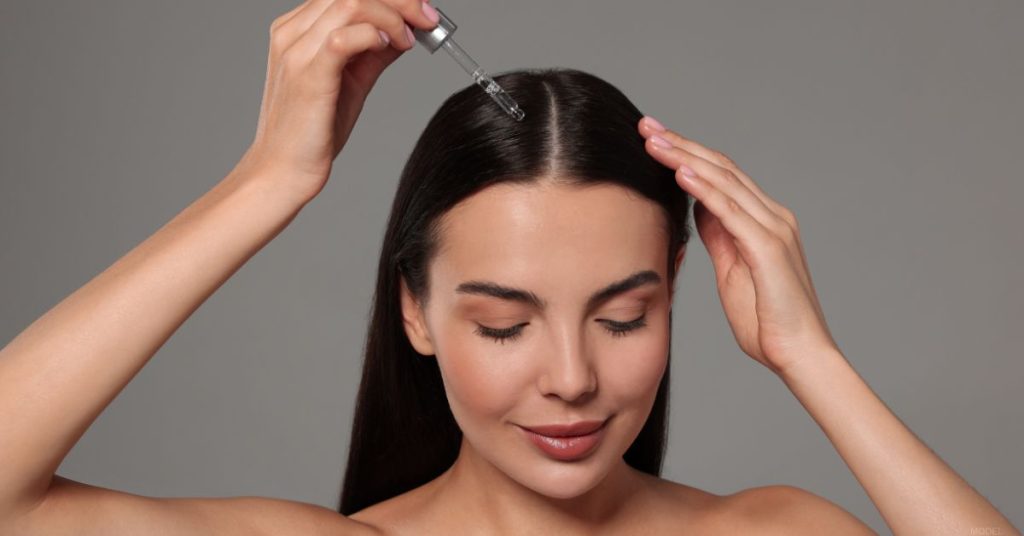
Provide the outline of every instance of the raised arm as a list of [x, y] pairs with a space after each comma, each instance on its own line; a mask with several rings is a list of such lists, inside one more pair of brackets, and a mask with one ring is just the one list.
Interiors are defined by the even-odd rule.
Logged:
[[[727, 156], [667, 129], [647, 117], [637, 125], [653, 158], [676, 170], [677, 183], [697, 200], [693, 211], [698, 231], [713, 262], [718, 290], [729, 324], [742, 351], [779, 376], [822, 428], [895, 534], [1020, 534], [1010, 521], [925, 445], [883, 404], [841, 354], [829, 331], [810, 276], [794, 214], [769, 196]], [[822, 510], [816, 519], [841, 519], [824, 501], [807, 501], [807, 507]], [[864, 532], [856, 521], [847, 523], [849, 530]], [[794, 525], [806, 523], [807, 515], [794, 516]]]
[[0, 350], [0, 517], [4, 520], [35, 506], [46, 494], [57, 467], [95, 419], [178, 328], [230, 276], [289, 223], [304, 205], [297, 197], [253, 170], [238, 168], [138, 246], [44, 314]]
[[[158, 501], [55, 478], [55, 470], [88, 427], [186, 319], [241, 266], [276, 235], [321, 191], [328, 179], [334, 160], [345, 144], [367, 97], [382, 71], [415, 44], [410, 25], [426, 30], [436, 28], [437, 13], [417, 0], [309, 0], [275, 19], [271, 26], [268, 65], [262, 105], [253, 144], [230, 174], [138, 246], [36, 320], [0, 350], [0, 534], [119, 534], [197, 534], [197, 529], [229, 526], [245, 532], [254, 514], [266, 515], [271, 508], [283, 513], [263, 526], [276, 534], [284, 524], [301, 533], [302, 523], [324, 526], [312, 505], [272, 503], [256, 499], [233, 501], [228, 511], [223, 501], [196, 499]], [[331, 519], [342, 517], [328, 509]]]
[[779, 376], [822, 429], [876, 506], [894, 534], [979, 534], [1008, 536], [1021, 533], [996, 508], [907, 428], [872, 390], [836, 348], [805, 357]]

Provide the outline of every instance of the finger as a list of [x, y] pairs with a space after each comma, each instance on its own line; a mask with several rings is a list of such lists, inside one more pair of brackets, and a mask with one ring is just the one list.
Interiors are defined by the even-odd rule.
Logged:
[[[731, 171], [733, 175], [768, 207], [783, 221], [789, 224], [790, 229], [795, 236], [796, 251], [790, 255], [797, 258], [803, 270], [798, 270], [801, 281], [814, 298], [814, 305], [819, 315], [823, 317], [819, 302], [799, 235], [799, 230], [795, 218], [790, 211], [762, 191], [751, 178], [720, 152], [712, 150], [667, 128], [660, 129], [653, 125], [649, 116], [644, 116], [639, 123], [638, 129], [642, 136], [649, 139], [651, 135], [657, 134], [669, 140], [672, 144], [691, 152], [717, 164]], [[786, 233], [786, 229], [779, 227], [779, 233]]]
[[801, 283], [814, 298], [814, 305], [819, 315], [823, 316], [813, 284], [801, 241], [793, 226], [776, 212], [771, 210], [730, 170], [723, 168], [689, 152], [675, 147], [666, 149], [659, 147], [649, 138], [646, 144], [657, 157], [670, 158], [665, 153], [670, 153], [678, 158], [670, 161], [678, 168], [678, 161], [690, 166], [705, 180], [728, 196], [734, 199], [777, 238], [782, 240], [788, 257], [797, 267], [798, 277]]
[[[317, 95], [336, 94], [340, 90], [341, 74], [347, 63], [355, 56], [364, 51], [385, 49], [389, 46], [381, 32], [371, 23], [364, 22], [337, 28], [329, 33], [309, 66], [311, 88]], [[370, 87], [359, 87], [360, 91], [364, 94], [369, 91]]]
[[[308, 30], [330, 5], [339, 1], [337, 0], [308, 0], [299, 6], [279, 17], [275, 24], [281, 26], [284, 33], [291, 37], [288, 41], [292, 42]], [[426, 22], [416, 19], [415, 9], [420, 9], [420, 13], [423, 14], [423, 7], [418, 0], [399, 0], [398, 11], [411, 20], [418, 26], [422, 24], [424, 29], [432, 29], [437, 25], [426, 16]], [[388, 0], [388, 6], [394, 2]], [[429, 3], [428, 0], [423, 0], [423, 3]]]
[[[697, 228], [713, 262], [719, 296], [726, 310], [741, 311], [756, 311], [760, 293], [754, 283], [754, 276], [750, 267], [738, 251], [736, 241], [732, 235], [725, 229], [720, 220], [698, 201], [694, 207], [695, 220], [699, 223]], [[752, 324], [742, 323], [732, 327], [740, 339], [757, 340], [757, 326]], [[739, 333], [741, 329], [750, 331]]]
[[789, 263], [789, 258], [784, 252], [785, 246], [777, 236], [762, 225], [735, 200], [701, 177], [691, 177], [684, 175], [681, 169], [675, 172], [677, 182], [701, 203], [735, 239], [736, 248], [746, 265], [750, 267], [751, 275], [760, 288], [766, 288], [772, 277], [777, 277], [777, 269], [780, 261]]
[[817, 296], [814, 290], [801, 242], [795, 231], [795, 226], [763, 203], [760, 198], [742, 182], [736, 174], [731, 171], [677, 147], [663, 148], [654, 143], [653, 138], [648, 138], [646, 146], [655, 157], [670, 167], [677, 168], [681, 162], [693, 168], [704, 178], [728, 195], [736, 200], [764, 226], [784, 241], [787, 246], [793, 246], [793, 250], [786, 249], [791, 261], [798, 263], [801, 268], [797, 270], [801, 281], [817, 301]]
[[[732, 171], [736, 177], [740, 181], [769, 208], [784, 221], [788, 223], [794, 234], [799, 238], [799, 230], [794, 214], [781, 204], [769, 196], [744, 172], [730, 159], [720, 152], [708, 148], [667, 128], [660, 129], [652, 123], [652, 118], [645, 116], [640, 120], [639, 130], [642, 136], [649, 138], [652, 134], [657, 134], [669, 140], [672, 144], [704, 158]], [[796, 244], [798, 258], [803, 270], [800, 275], [801, 280], [811, 293], [814, 298], [815, 307], [819, 315], [823, 317], [819, 301], [813, 283], [809, 267], [801, 240], [797, 239]]]
[[306, 16], [320, 4], [325, 4], [331, 0], [307, 0], [289, 11], [275, 18], [270, 27], [270, 39], [265, 81], [264, 86], [259, 123], [256, 131], [262, 130], [262, 126], [267, 114], [267, 106], [273, 101], [276, 90], [275, 78], [279, 67], [280, 58], [283, 51], [290, 47], [301, 32], [297, 30], [297, 21]]
[[274, 30], [278, 35], [281, 51], [289, 48], [301, 35], [307, 31], [333, 0], [308, 0], [299, 6], [276, 20]]
[[319, 50], [328, 34], [341, 27], [364, 22], [371, 24], [387, 33], [393, 46], [404, 51], [412, 48], [411, 32], [407, 32], [407, 26], [401, 14], [389, 6], [377, 0], [344, 0], [331, 3], [305, 33], [299, 38], [288, 52], [311, 61], [313, 55]]
[[311, 0], [306, 0], [293, 8], [287, 12], [277, 17], [274, 23], [282, 26], [286, 24], [293, 18], [295, 14], [299, 12], [309, 4]]
[[769, 208], [731, 171], [703, 158], [678, 147], [661, 147], [653, 138], [648, 138], [645, 145], [650, 153], [658, 160], [669, 168], [678, 169], [682, 163], [694, 169], [700, 176], [714, 184], [719, 189], [735, 200], [763, 226], [779, 236], [785, 236], [789, 229], [788, 224]]
[[645, 116], [639, 123], [639, 132], [647, 139], [653, 134], [658, 134], [679, 147], [728, 169], [734, 172], [738, 179], [742, 182], [767, 206], [781, 216], [781, 205], [769, 196], [744, 172], [729, 159], [717, 151], [712, 150], [667, 128], [660, 131], [652, 124], [649, 116]]
[[[794, 283], [799, 285], [806, 295], [813, 297], [810, 301], [811, 306], [823, 324], [825, 320], [819, 301], [813, 286], [799, 239], [787, 239], [766, 229], [762, 228], [766, 233], [756, 238], [761, 244], [761, 251], [765, 252], [766, 264], [759, 265], [762, 269], [752, 271], [752, 275], [757, 276], [759, 284], [767, 284], [770, 277], [784, 278], [787, 274], [790, 278], [795, 273], [796, 277]], [[735, 231], [722, 216], [721, 210], [727, 210], [728, 214], [737, 216], [740, 221], [753, 217], [748, 214], [725, 193], [717, 189], [715, 184], [700, 177], [690, 180], [679, 169], [676, 174], [677, 179], [704, 207], [712, 212], [727, 230], [735, 236]], [[748, 242], [745, 249], [748, 253], [740, 253], [748, 265], [755, 267], [756, 251]], [[788, 262], [790, 269], [780, 272], [777, 267], [782, 266], [781, 262]], [[696, 193], [699, 189], [704, 189], [707, 200]], [[695, 204], [695, 219], [699, 218]], [[794, 252], [793, 241], [797, 245]]]
[[[361, 55], [347, 67], [348, 77], [353, 84], [369, 89], [376, 83], [382, 72], [400, 56], [403, 50], [393, 47], [389, 47], [382, 50], [373, 50]], [[436, 17], [436, 10], [429, 4], [429, 0], [422, 0], [420, 7], [425, 14], [429, 9]], [[432, 17], [426, 16], [430, 23], [426, 29], [431, 30], [437, 26]], [[387, 0], [390, 4], [393, 0]]]
[[412, 25], [424, 30], [432, 30], [437, 27], [437, 23], [432, 20], [427, 16], [426, 11], [434, 7], [429, 5], [429, 0], [386, 0], [387, 3], [399, 11], [405, 20], [411, 23]]
[[733, 238], [718, 219], [700, 202], [696, 201], [693, 207], [694, 218], [699, 235], [707, 250], [716, 269], [716, 274], [722, 284], [728, 268], [734, 265], [740, 258]]

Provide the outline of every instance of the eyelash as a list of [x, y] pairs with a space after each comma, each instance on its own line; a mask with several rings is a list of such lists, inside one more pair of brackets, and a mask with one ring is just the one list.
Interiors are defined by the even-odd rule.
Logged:
[[[522, 329], [526, 324], [522, 324], [500, 329], [489, 328], [478, 324], [478, 329], [474, 332], [484, 337], [493, 339], [498, 342], [504, 344], [505, 341], [513, 341], [521, 335]], [[606, 330], [614, 337], [622, 337], [637, 329], [646, 326], [646, 313], [633, 321], [625, 322], [604, 321]]]

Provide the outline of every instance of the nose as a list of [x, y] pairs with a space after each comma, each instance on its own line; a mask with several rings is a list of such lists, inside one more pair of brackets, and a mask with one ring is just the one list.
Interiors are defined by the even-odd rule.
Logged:
[[539, 380], [539, 388], [543, 394], [556, 396], [568, 402], [577, 402], [596, 391], [597, 387], [597, 375], [592, 358], [581, 336], [574, 333], [564, 335], [558, 343], [553, 346], [553, 350], [545, 357], [546, 364], [543, 368], [543, 373]]

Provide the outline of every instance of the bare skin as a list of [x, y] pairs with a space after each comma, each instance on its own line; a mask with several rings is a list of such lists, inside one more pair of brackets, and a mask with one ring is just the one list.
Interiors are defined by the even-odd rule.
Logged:
[[[554, 504], [540, 496], [527, 516], [497, 512], [498, 507], [482, 499], [480, 483], [460, 474], [459, 462], [436, 479], [418, 488], [355, 513], [348, 518], [365, 524], [381, 535], [510, 534], [709, 534], [820, 534], [820, 527], [830, 527], [830, 534], [876, 534], [850, 514], [836, 505], [801, 489], [789, 486], [765, 486], [723, 496], [640, 472], [622, 463], [609, 477], [608, 488], [616, 490], [617, 499], [613, 506], [600, 510], [590, 519], [583, 518], [566, 503]], [[563, 524], [553, 526], [544, 522], [546, 510], [555, 511]], [[572, 519], [571, 524], [565, 524], [565, 517]]]
[[516, 527], [515, 534], [627, 534], [631, 533], [674, 534], [692, 532], [707, 533], [717, 519], [723, 530], [731, 519], [734, 526], [742, 521], [741, 510], [727, 506], [725, 498], [694, 488], [641, 473], [623, 464], [616, 471], [618, 475], [610, 478], [622, 498], [615, 506], [601, 512], [597, 519], [574, 519], [576, 527], [544, 525], [544, 508], [561, 509], [563, 505], [555, 506], [543, 500], [533, 515], [523, 518], [511, 519], [480, 498], [480, 493], [472, 494], [475, 483], [459, 483], [459, 467], [455, 466], [436, 479], [416, 489], [353, 514], [349, 518], [371, 525], [384, 534], [510, 534], [499, 525]]
[[[583, 467], [563, 468], [565, 479], [546, 477], [539, 460], [465, 448], [452, 470], [427, 485], [347, 517], [320, 506], [266, 497], [196, 498], [146, 497], [76, 482], [54, 473], [64, 458], [98, 416], [183, 322], [252, 256], [276, 236], [324, 186], [368, 94], [382, 71], [412, 45], [405, 25], [431, 30], [436, 24], [415, 0], [310, 0], [274, 20], [263, 105], [253, 144], [230, 174], [146, 240], [44, 314], [0, 350], [0, 533], [25, 535], [368, 534], [421, 533], [442, 526], [477, 533], [512, 533], [524, 523], [541, 521], [530, 529], [545, 533], [645, 533], [872, 534], [858, 519], [821, 497], [790, 486], [768, 486], [720, 496], [635, 472], [605, 452]], [[678, 184], [699, 199], [698, 231], [714, 262], [724, 308], [742, 350], [783, 380], [822, 428], [896, 534], [966, 533], [969, 527], [989, 528], [989, 533], [1019, 534], [1006, 518], [903, 426], [860, 379], [831, 342], [809, 278], [793, 215], [765, 195], [731, 160], [671, 131], [660, 131], [672, 147], [655, 148], [651, 122], [637, 125], [652, 156], [677, 172]], [[635, 387], [656, 378], [655, 350], [664, 335], [652, 330], [627, 342], [650, 352], [644, 370], [633, 371], [615, 389], [610, 361], [583, 360], [573, 337], [550, 339], [562, 349], [557, 365], [525, 367], [511, 389], [482, 399], [453, 373], [452, 392], [465, 401], [491, 402], [490, 413], [474, 404], [456, 405], [480, 443], [488, 443], [486, 429], [499, 430], [502, 417], [541, 417], [557, 405], [539, 409], [523, 386], [534, 386], [552, 404], [599, 392], [618, 392], [617, 400], [600, 407], [621, 417], [608, 446], [621, 447], [645, 402]], [[419, 317], [411, 305], [407, 332], [419, 351], [452, 364], [470, 364], [457, 349], [473, 340], [452, 338], [436, 310]], [[633, 297], [663, 320], [671, 290], [661, 286]], [[566, 335], [572, 307], [561, 305], [565, 314], [536, 317], [535, 331]], [[643, 211], [642, 205], [626, 205], [609, 190], [592, 190], [605, 209]], [[631, 260], [659, 267], [655, 246], [645, 243]], [[546, 294], [560, 303], [577, 305], [579, 286]], [[573, 499], [545, 500], [518, 480]], [[597, 242], [576, 242], [594, 253], [611, 251]], [[490, 489], [496, 502], [483, 504], [475, 494]], [[565, 196], [567, 191], [550, 189], [525, 193]], [[700, 176], [695, 182], [682, 178], [688, 165]], [[616, 245], [634, 244], [618, 234]], [[533, 216], [557, 216], [556, 211], [541, 211]]]

